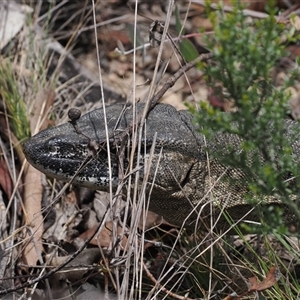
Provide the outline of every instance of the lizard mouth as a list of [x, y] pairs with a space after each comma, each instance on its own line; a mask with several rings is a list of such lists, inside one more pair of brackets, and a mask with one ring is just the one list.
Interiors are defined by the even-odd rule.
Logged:
[[[65, 139], [57, 138], [42, 139], [38, 134], [29, 140], [23, 143], [23, 151], [29, 163], [40, 171], [51, 177], [64, 181], [72, 181], [75, 185], [79, 185], [95, 189], [98, 187], [109, 186], [109, 169], [107, 163], [107, 152], [101, 150], [96, 154], [92, 154], [87, 145], [86, 141], [76, 141], [76, 145], [73, 143], [68, 143]], [[115, 162], [112, 167], [111, 174], [112, 174], [113, 186], [117, 184], [118, 172], [118, 166]]]
[[43, 137], [43, 131], [23, 143], [23, 151], [29, 163], [39, 170], [48, 174], [54, 175], [59, 174], [75, 174], [76, 171], [89, 155], [87, 147], [80, 143], [73, 144], [66, 141], [66, 138], [57, 137], [53, 138], [47, 138]]

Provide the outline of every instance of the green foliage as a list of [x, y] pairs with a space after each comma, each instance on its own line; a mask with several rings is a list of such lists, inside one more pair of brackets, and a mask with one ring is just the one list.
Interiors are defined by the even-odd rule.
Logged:
[[8, 111], [13, 132], [18, 139], [19, 140], [23, 140], [30, 136], [30, 128], [27, 116], [26, 110], [26, 106], [24, 100], [21, 95], [19, 90], [18, 81], [15, 75], [9, 62], [7, 64], [1, 63], [0, 66], [0, 94], [4, 101]]
[[[193, 44], [189, 39], [184, 39], [178, 42], [178, 43], [180, 51], [182, 55], [187, 62], [189, 62], [193, 60], [199, 56], [199, 54], [197, 50]], [[178, 34], [183, 35], [185, 34], [185, 30], [180, 21], [178, 6], [176, 4], [175, 8], [175, 12], [176, 24], [175, 22], [176, 31]]]
[[[214, 139], [220, 132], [236, 135], [242, 139], [240, 152], [229, 144], [227, 149], [219, 149], [214, 154], [221, 162], [229, 166], [242, 169], [249, 179], [249, 198], [260, 200], [264, 197], [279, 197], [299, 214], [295, 203], [290, 200], [290, 195], [298, 193], [297, 188], [299, 181], [299, 165], [294, 162], [299, 162], [299, 158], [293, 156], [291, 143], [296, 140], [299, 130], [287, 129], [284, 121], [289, 111], [288, 101], [290, 96], [286, 91], [287, 83], [292, 82], [293, 74], [288, 74], [286, 82], [283, 87], [275, 87], [272, 79], [271, 72], [279, 59], [285, 55], [284, 46], [281, 42], [281, 36], [290, 37], [292, 33], [288, 31], [283, 24], [277, 22], [275, 17], [276, 9], [268, 8], [269, 17], [256, 21], [250, 26], [247, 17], [243, 14], [241, 5], [237, 5], [232, 13], [224, 15], [221, 10], [217, 12], [208, 11], [208, 15], [214, 26], [214, 36], [207, 37], [207, 45], [214, 54], [213, 63], [202, 66], [205, 72], [208, 84], [218, 94], [216, 87], [222, 85], [224, 91], [217, 96], [227, 101], [232, 101], [236, 110], [231, 113], [224, 113], [205, 102], [201, 102], [201, 110], [194, 112], [197, 126], [208, 139]], [[275, 221], [279, 219], [275, 209], [269, 215], [273, 216]], [[285, 180], [295, 175], [293, 182]]]
[[6, 106], [12, 131], [19, 141], [23, 141], [31, 136], [29, 117], [35, 106], [33, 103], [36, 99], [37, 94], [41, 89], [50, 87], [54, 88], [56, 85], [57, 75], [55, 71], [50, 79], [48, 77], [49, 52], [47, 51], [46, 42], [47, 33], [50, 25], [50, 12], [43, 29], [45, 40], [39, 35], [37, 36], [33, 21], [30, 16], [27, 18], [26, 37], [26, 43], [21, 44], [23, 54], [22, 58], [18, 57], [19, 53], [14, 51], [13, 46], [8, 52], [9, 54], [7, 58], [1, 57], [0, 70], [0, 95], [3, 99]]

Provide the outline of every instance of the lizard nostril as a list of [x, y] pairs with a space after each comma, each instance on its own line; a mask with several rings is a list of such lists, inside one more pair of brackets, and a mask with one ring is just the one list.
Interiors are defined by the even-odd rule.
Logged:
[[49, 146], [48, 151], [49, 149], [49, 152], [53, 154], [58, 153], [59, 149], [59, 147], [55, 146]]
[[60, 146], [58, 146], [58, 143], [53, 141], [54, 140], [50, 140], [46, 142], [45, 148], [47, 152], [53, 154], [57, 154], [59, 152], [60, 148]]

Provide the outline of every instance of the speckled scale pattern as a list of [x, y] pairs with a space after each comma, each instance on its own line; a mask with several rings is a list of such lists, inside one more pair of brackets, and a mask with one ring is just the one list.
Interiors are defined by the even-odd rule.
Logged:
[[[151, 183], [155, 177], [149, 209], [161, 215], [168, 221], [176, 225], [195, 226], [205, 229], [214, 224], [217, 229], [226, 227], [225, 217], [219, 217], [220, 211], [224, 210], [229, 213], [234, 220], [238, 220], [251, 210], [245, 199], [247, 191], [247, 176], [239, 169], [227, 168], [217, 160], [207, 156], [207, 148], [210, 154], [218, 149], [224, 149], [229, 145], [233, 145], [238, 152], [241, 141], [237, 136], [226, 134], [221, 134], [216, 137], [215, 141], [205, 145], [203, 136], [195, 131], [192, 121], [192, 116], [186, 111], [177, 111], [172, 106], [164, 104], [158, 104], [148, 115], [145, 126], [146, 130], [146, 136], [142, 138], [142, 149], [145, 144], [151, 147], [154, 134], [157, 132], [157, 138], [155, 154], [151, 163], [147, 193], [150, 191]], [[77, 133], [71, 123], [64, 124], [42, 131], [24, 143], [23, 149], [28, 161], [35, 167], [49, 176], [66, 181], [70, 180], [84, 160], [91, 159], [74, 179], [73, 183], [92, 188], [107, 191], [109, 184], [109, 175], [106, 146], [106, 138], [104, 122], [104, 113], [103, 109], [97, 109], [81, 117], [77, 122], [78, 128], [91, 139], [96, 141], [101, 148], [94, 157], [88, 149], [88, 139], [83, 135]], [[112, 152], [112, 184], [115, 189], [118, 181], [118, 159], [113, 148], [113, 143], [132, 122], [132, 108], [123, 109], [122, 105], [115, 105], [106, 108], [106, 113]], [[289, 223], [295, 222], [295, 216], [288, 210], [285, 215]], [[275, 203], [281, 205], [280, 199], [267, 198], [264, 203]], [[250, 220], [257, 220], [257, 214], [255, 210], [246, 217]], [[298, 126], [297, 122], [287, 121], [287, 133], [290, 127]], [[300, 157], [298, 142], [293, 143], [294, 152]], [[141, 167], [149, 153], [142, 153]], [[141, 112], [144, 104], [137, 104], [137, 111]], [[232, 179], [230, 183], [226, 178]], [[159, 156], [162, 148], [162, 156]]]

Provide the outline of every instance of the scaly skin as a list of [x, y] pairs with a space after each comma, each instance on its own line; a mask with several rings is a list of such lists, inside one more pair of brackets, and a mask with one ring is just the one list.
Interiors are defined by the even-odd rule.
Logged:
[[[247, 186], [248, 178], [241, 170], [226, 167], [216, 160], [209, 157], [207, 150], [213, 151], [217, 148], [225, 149], [228, 144], [233, 145], [238, 151], [241, 141], [237, 136], [223, 134], [218, 136], [213, 144], [206, 144], [203, 136], [195, 131], [192, 121], [192, 116], [186, 111], [176, 111], [171, 105], [159, 104], [148, 115], [145, 126], [146, 135], [142, 140], [140, 168], [140, 175], [143, 180], [143, 164], [148, 158], [154, 135], [157, 131], [156, 147], [149, 174], [147, 194], [154, 180], [154, 185], [151, 193], [149, 209], [161, 215], [168, 221], [176, 225], [195, 226], [202, 228], [210, 226], [211, 216], [217, 229], [225, 228], [227, 223], [224, 216], [220, 216], [220, 211], [226, 211], [233, 220], [238, 220], [248, 213], [246, 219], [254, 221], [259, 219], [256, 210], [250, 212], [252, 208], [245, 199], [245, 194], [248, 193]], [[85, 160], [91, 159], [75, 177], [72, 182], [77, 185], [107, 191], [109, 186], [109, 175], [103, 109], [97, 109], [81, 117], [77, 122], [78, 128], [84, 134], [78, 134], [71, 123], [64, 124], [42, 131], [24, 143], [23, 147], [25, 155], [30, 164], [48, 176], [65, 181], [70, 181]], [[112, 185], [115, 190], [118, 182], [118, 166], [119, 160], [116, 154], [115, 141], [114, 137], [128, 127], [132, 120], [132, 109], [127, 109], [120, 119], [123, 106], [119, 105], [107, 107], [106, 112], [109, 130], [112, 172]], [[283, 206], [285, 210], [286, 224], [297, 224], [296, 216], [277, 199], [268, 198], [265, 202]], [[94, 155], [88, 146], [89, 141], [86, 136], [98, 143], [99, 149]], [[287, 121], [287, 126], [297, 126], [297, 122]], [[137, 111], [143, 110], [143, 104], [137, 104]], [[295, 144], [294, 151], [299, 151]], [[129, 165], [125, 159], [124, 166]]]

